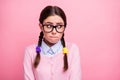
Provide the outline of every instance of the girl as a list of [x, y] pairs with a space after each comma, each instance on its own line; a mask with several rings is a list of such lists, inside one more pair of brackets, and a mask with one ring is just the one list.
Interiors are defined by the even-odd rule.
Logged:
[[60, 8], [56, 6], [46, 6], [42, 11], [40, 15], [39, 22], [39, 26], [41, 30], [38, 43], [37, 45], [35, 44], [30, 46], [25, 49], [24, 64], [24, 80], [81, 80], [80, 59], [79, 50], [77, 46], [76, 45], [71, 43], [65, 42], [64, 37], [64, 32], [66, 28], [67, 23], [66, 16], [63, 10]]

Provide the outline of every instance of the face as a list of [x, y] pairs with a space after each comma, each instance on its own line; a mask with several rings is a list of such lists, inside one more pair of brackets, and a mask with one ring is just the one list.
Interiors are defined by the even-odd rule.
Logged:
[[[46, 18], [45, 20], [44, 20], [42, 25], [40, 25], [41, 30], [43, 31], [43, 34], [44, 34], [44, 39], [50, 43], [54, 44], [57, 43], [61, 38], [64, 32], [64, 30], [63, 29], [66, 29], [64, 28], [64, 22], [63, 19], [60, 16], [57, 15], [50, 16]], [[53, 27], [55, 27], [53, 28]], [[48, 30], [46, 31], [46, 30]], [[46, 29], [47, 28], [47, 29]], [[49, 31], [49, 32], [48, 32]]]

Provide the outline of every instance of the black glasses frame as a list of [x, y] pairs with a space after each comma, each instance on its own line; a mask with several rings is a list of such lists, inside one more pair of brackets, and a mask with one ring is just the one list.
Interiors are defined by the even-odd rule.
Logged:
[[[49, 26], [47, 25], [41, 25], [43, 26], [43, 30], [47, 33], [48, 33], [52, 32], [54, 28], [55, 28], [55, 29], [58, 33], [63, 33], [65, 30], [65, 26], [63, 25], [59, 25], [53, 26], [55, 25], [49, 25], [53, 27], [52, 28], [51, 31], [47, 31], [49, 32], [45, 31], [44, 26]], [[59, 26], [64, 26], [64, 30], [61, 32], [58, 31], [57, 28]]]

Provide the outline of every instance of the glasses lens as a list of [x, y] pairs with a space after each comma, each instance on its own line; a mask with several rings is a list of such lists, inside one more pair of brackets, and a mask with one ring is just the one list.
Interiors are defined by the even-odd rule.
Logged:
[[64, 30], [64, 25], [59, 25], [57, 26], [56, 27], [56, 31], [60, 33], [62, 33]]
[[44, 31], [47, 32], [51, 32], [53, 28], [53, 26], [51, 25], [44, 25], [43, 28], [44, 26]]

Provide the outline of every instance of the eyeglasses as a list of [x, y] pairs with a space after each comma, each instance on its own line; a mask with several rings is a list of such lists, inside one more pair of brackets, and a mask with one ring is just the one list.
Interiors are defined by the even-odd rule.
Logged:
[[59, 33], [63, 33], [65, 29], [65, 26], [63, 25], [56, 25], [56, 26], [49, 24], [44, 24], [43, 27], [44, 31], [48, 33], [52, 32], [55, 27], [55, 30]]

